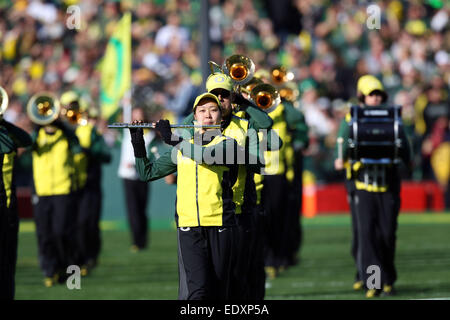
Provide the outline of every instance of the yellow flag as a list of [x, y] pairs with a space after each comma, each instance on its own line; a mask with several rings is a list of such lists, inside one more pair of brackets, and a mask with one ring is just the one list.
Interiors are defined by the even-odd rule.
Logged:
[[127, 11], [116, 26], [114, 31], [107, 45], [105, 53], [101, 63], [101, 77], [100, 100], [102, 116], [107, 119], [114, 115], [118, 110], [118, 103], [126, 91], [130, 88], [131, 82], [131, 14]]

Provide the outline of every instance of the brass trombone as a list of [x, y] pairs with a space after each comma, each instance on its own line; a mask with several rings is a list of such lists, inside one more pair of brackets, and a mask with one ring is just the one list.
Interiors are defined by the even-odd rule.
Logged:
[[212, 74], [219, 72], [228, 75], [236, 85], [243, 85], [252, 79], [255, 71], [255, 65], [251, 59], [243, 55], [232, 55], [225, 60], [222, 66], [220, 66], [216, 63], [212, 61], [209, 61], [209, 64]]
[[61, 97], [60, 101], [62, 105], [61, 116], [71, 124], [75, 126], [78, 125], [85, 125], [87, 122], [87, 117], [86, 112], [81, 111], [81, 99], [77, 94], [72, 91], [69, 91], [64, 93]]
[[228, 57], [223, 64], [222, 69], [225, 74], [229, 75], [232, 80], [238, 85], [243, 85], [252, 79], [255, 71], [255, 65], [253, 61], [249, 58], [243, 55], [233, 55]]
[[296, 102], [299, 95], [299, 91], [295, 84], [291, 82], [289, 83], [287, 83], [279, 89], [280, 94], [281, 98], [288, 101], [293, 103]]
[[62, 107], [61, 114], [67, 121], [73, 125], [80, 125], [84, 124], [88, 121], [87, 120], [83, 113], [78, 110], [71, 108], [66, 108]]
[[251, 102], [264, 111], [269, 112], [273, 111], [280, 102], [281, 101], [279, 92], [276, 88], [269, 84], [265, 84], [261, 79], [254, 77], [255, 71], [255, 64], [250, 58], [243, 55], [232, 55], [226, 59], [221, 67], [216, 63], [212, 61], [209, 62], [212, 74], [216, 73], [216, 70], [229, 76], [235, 84], [233, 88], [235, 92], [247, 94]]
[[253, 77], [246, 85], [241, 87], [241, 92], [245, 93], [249, 95], [254, 87], [260, 84], [261, 84], [265, 83], [260, 79], [255, 77]]
[[277, 89], [269, 84], [263, 83], [257, 85], [251, 90], [250, 95], [250, 100], [258, 107], [264, 111], [268, 113], [272, 112], [278, 105], [281, 101], [280, 95]]
[[7, 108], [9, 103], [9, 99], [7, 93], [4, 88], [0, 86], [0, 119], [4, 118], [3, 117], [3, 115]]
[[281, 66], [276, 66], [272, 68], [270, 73], [272, 81], [275, 85], [280, 85], [285, 83], [294, 79], [294, 74], [286, 69], [285, 67]]
[[285, 67], [281, 66], [276, 66], [272, 68], [270, 73], [272, 82], [276, 85], [279, 91], [281, 99], [288, 101], [293, 103], [296, 102], [299, 94], [299, 92], [295, 84], [291, 82], [294, 78], [294, 74], [286, 69]]
[[42, 92], [32, 96], [27, 104], [27, 113], [31, 121], [39, 125], [49, 125], [59, 117], [60, 112], [61, 108], [60, 103], [56, 96], [49, 92]]

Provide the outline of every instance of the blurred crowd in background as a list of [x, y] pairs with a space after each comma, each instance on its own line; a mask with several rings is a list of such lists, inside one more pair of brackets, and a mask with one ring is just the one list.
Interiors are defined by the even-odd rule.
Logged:
[[[379, 25], [367, 23], [371, 15], [367, 10], [370, 2], [353, 0], [336, 1], [316, 0], [260, 0], [256, 1], [234, 0], [211, 0], [209, 9], [211, 50], [211, 59], [220, 65], [231, 54], [245, 54], [253, 60], [257, 70], [268, 69], [281, 64], [294, 74], [294, 81], [298, 94], [297, 108], [303, 111], [310, 130], [310, 146], [305, 152], [305, 169], [314, 173], [317, 181], [326, 183], [343, 179], [333, 166], [333, 150], [340, 121], [348, 110], [349, 103], [356, 103], [356, 81], [360, 76], [368, 73], [376, 76], [382, 81], [389, 96], [389, 103], [402, 105], [403, 120], [414, 148], [414, 172], [409, 178], [416, 180], [433, 179], [434, 174], [429, 162], [433, 152], [441, 143], [449, 140], [450, 43], [450, 5], [446, 0], [386, 1], [374, 1], [380, 10]], [[27, 102], [34, 93], [49, 91], [59, 95], [67, 90], [75, 90], [87, 100], [91, 114], [99, 115], [99, 127], [109, 145], [116, 145], [118, 130], [108, 130], [99, 110], [100, 75], [99, 64], [104, 53], [107, 42], [124, 11], [132, 11], [132, 104], [146, 106], [150, 112], [168, 111], [178, 120], [190, 112], [193, 99], [202, 89], [199, 20], [208, 18], [200, 15], [201, 0], [168, 0], [138, 1], [84, 0], [46, 1], [19, 0], [15, 1], [0, 1], [0, 85], [6, 89], [11, 103], [3, 117], [31, 133], [32, 125], [25, 112]], [[79, 7], [81, 21], [79, 29], [69, 28], [71, 15], [66, 9], [73, 4]]]

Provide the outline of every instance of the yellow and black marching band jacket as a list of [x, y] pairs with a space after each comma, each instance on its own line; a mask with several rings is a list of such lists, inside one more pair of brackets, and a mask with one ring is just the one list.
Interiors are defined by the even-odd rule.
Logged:
[[[243, 119], [234, 115], [233, 114], [229, 122], [229, 123], [223, 131], [223, 135], [230, 137], [236, 140], [237, 144], [245, 149], [249, 124], [248, 120]], [[247, 169], [243, 164], [238, 167], [238, 173], [236, 181], [233, 186], [233, 201], [236, 205], [235, 213], [239, 215], [242, 211], [242, 206], [244, 203], [244, 194], [246, 185]]]
[[[278, 135], [278, 141], [272, 141], [273, 135], [268, 132], [266, 144], [266, 150], [264, 153], [265, 166], [263, 171], [267, 175], [285, 175], [288, 181], [292, 182], [294, 178], [294, 160], [295, 158], [294, 143], [302, 145], [302, 148], [306, 148], [309, 142], [308, 133], [308, 129], [303, 114], [293, 107], [291, 103], [283, 100], [269, 115], [273, 121], [272, 131]], [[264, 176], [255, 174], [255, 182], [257, 193], [257, 203], [260, 203]], [[260, 141], [263, 137], [259, 132]]]
[[2, 176], [1, 174], [0, 187], [0, 203], [1, 207], [9, 208], [11, 204], [14, 193], [13, 174], [14, 162], [17, 151], [17, 148], [31, 146], [31, 137], [23, 130], [4, 120], [0, 120], [0, 165]]
[[[177, 183], [177, 192], [176, 219], [178, 227], [215, 226], [229, 226], [235, 224], [235, 215], [236, 206], [233, 200], [234, 196], [233, 189], [238, 177], [238, 155], [243, 153], [247, 153], [246, 160], [252, 157], [239, 146], [236, 140], [217, 131], [217, 135], [208, 141], [203, 141], [203, 145], [193, 144], [197, 139], [196, 135], [189, 141], [184, 140], [152, 163], [148, 158], [136, 158], [136, 168], [141, 180], [148, 181], [156, 180], [177, 171], [178, 176]], [[253, 170], [259, 170], [259, 164], [255, 164], [253, 169], [249, 166]]]
[[83, 151], [74, 155], [74, 160], [76, 179], [76, 188], [81, 189], [85, 186], [92, 173], [95, 169], [92, 169], [93, 164], [96, 163], [109, 162], [111, 159], [111, 155], [102, 137], [98, 132], [95, 126], [89, 123], [76, 126], [75, 134]]
[[[238, 145], [243, 148], [242, 150], [249, 149], [251, 154], [256, 154], [259, 147], [257, 132], [262, 129], [270, 129], [272, 125], [273, 121], [265, 112], [250, 104], [243, 110], [237, 112], [233, 112], [228, 119], [224, 119], [222, 124], [223, 130], [223, 135], [235, 139]], [[233, 187], [233, 200], [236, 205], [236, 215], [246, 211], [251, 210], [254, 205], [257, 196], [254, 187], [253, 172], [248, 172], [247, 166], [241, 162], [238, 171], [238, 177]], [[189, 124], [193, 123], [193, 114], [191, 114], [183, 120], [183, 124]]]
[[56, 130], [51, 133], [46, 132], [44, 127], [40, 127], [32, 135], [33, 145], [32, 143], [33, 176], [35, 192], [37, 196], [43, 196], [66, 195], [76, 190], [75, 166], [74, 155], [80, 153], [81, 149], [78, 140], [73, 131], [64, 124], [56, 120], [53, 126]]

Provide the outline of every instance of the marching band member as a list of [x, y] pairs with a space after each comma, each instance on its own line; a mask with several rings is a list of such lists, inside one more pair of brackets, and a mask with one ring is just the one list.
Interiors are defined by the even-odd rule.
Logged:
[[81, 266], [81, 275], [84, 276], [88, 274], [88, 269], [96, 265], [97, 260], [100, 248], [100, 236], [99, 232], [100, 204], [101, 198], [98, 193], [99, 186], [100, 163], [107, 163], [111, 161], [111, 154], [102, 137], [94, 126], [82, 115], [87, 111], [79, 95], [73, 91], [68, 91], [62, 94], [60, 101], [68, 122], [75, 127], [75, 133], [79, 141], [82, 151], [74, 156], [77, 194], [77, 227], [76, 235], [78, 244], [77, 248], [78, 252], [77, 264]]
[[[304, 118], [300, 111], [296, 110], [286, 99], [282, 99], [281, 103], [273, 110], [269, 114], [273, 121], [272, 129], [276, 131], [283, 143], [279, 150], [267, 150], [264, 155], [266, 163], [264, 170], [264, 175], [255, 177], [257, 190], [261, 190], [261, 206], [265, 216], [265, 263], [267, 276], [271, 279], [275, 278], [280, 272], [290, 265], [295, 264], [297, 251], [300, 245], [301, 235], [299, 216], [298, 204], [291, 198], [301, 196], [301, 194], [292, 195], [293, 189], [289, 184], [294, 182], [294, 156], [293, 141], [306, 147], [308, 141], [307, 128], [304, 122]], [[267, 70], [261, 69], [257, 76], [267, 84], [274, 80]], [[288, 195], [288, 201], [286, 201], [286, 195]], [[297, 179], [299, 179], [297, 171]]]
[[[142, 179], [146, 181], [152, 181], [177, 172], [177, 194], [176, 219], [178, 231], [179, 279], [179, 299], [230, 299], [230, 285], [233, 269], [233, 258], [236, 248], [236, 229], [234, 196], [232, 188], [237, 179], [239, 166], [237, 156], [243, 152], [236, 140], [225, 136], [218, 130], [197, 130], [189, 142], [172, 134], [168, 121], [160, 120], [156, 125], [156, 129], [161, 135], [164, 141], [175, 147], [152, 163], [147, 159], [141, 129], [132, 129], [132, 138], [136, 161], [136, 167]], [[211, 93], [204, 93], [196, 98], [193, 106], [195, 122], [201, 125], [221, 124], [222, 119], [222, 109], [219, 99]], [[250, 163], [257, 157], [257, 153], [250, 155], [252, 148], [245, 148], [246, 161]], [[214, 161], [207, 162], [206, 155], [219, 157]], [[256, 172], [260, 167], [257, 163], [253, 168]], [[230, 164], [230, 152], [233, 156]]]
[[[347, 128], [351, 119], [350, 113], [347, 113], [345, 117], [340, 124], [337, 136], [337, 142], [335, 148], [335, 161], [334, 165], [336, 170], [341, 170], [345, 168], [346, 172], [346, 176], [345, 185], [347, 193], [347, 197], [350, 209], [352, 229], [351, 253], [354, 260], [357, 271], [355, 276], [355, 280], [353, 284], [353, 289], [357, 291], [364, 288], [364, 283], [359, 271], [357, 254], [358, 250], [358, 224], [356, 219], [355, 198], [355, 182], [351, 173], [350, 163], [347, 156], [344, 160], [344, 143], [348, 137], [347, 134]], [[381, 82], [373, 76], [367, 75], [360, 78], [357, 83], [357, 95], [361, 106], [376, 106], [387, 101], [387, 96]]]
[[[249, 139], [257, 140], [257, 131], [270, 128], [272, 124], [271, 118], [263, 111], [255, 106], [241, 95], [234, 92], [232, 79], [227, 75], [221, 72], [215, 72], [208, 77], [206, 84], [206, 88], [208, 92], [213, 94], [219, 99], [222, 109], [222, 134], [235, 139], [243, 149], [249, 143]], [[232, 286], [232, 292], [233, 298], [242, 299], [249, 299], [251, 287], [249, 284], [250, 274], [253, 275], [250, 269], [252, 262], [249, 258], [253, 252], [250, 245], [253, 231], [253, 218], [256, 202], [256, 192], [253, 180], [253, 173], [249, 173], [245, 165], [239, 165], [238, 179], [233, 187], [234, 199], [236, 206], [237, 232], [236, 231], [238, 253], [235, 255], [236, 259], [234, 266]], [[184, 119], [183, 123], [188, 124], [193, 122], [193, 113]]]
[[14, 182], [13, 170], [15, 157], [17, 153], [17, 149], [27, 147], [31, 144], [31, 139], [28, 133], [3, 119], [2, 115], [0, 115], [0, 166], [1, 170], [0, 197], [0, 264], [1, 267], [0, 274], [0, 300], [10, 300], [14, 299], [15, 291], [15, 273], [17, 257], [18, 234], [19, 226], [19, 217], [17, 209], [17, 201]]
[[[359, 160], [346, 169], [354, 184], [354, 199], [353, 208], [354, 212], [353, 223], [357, 222], [355, 232], [357, 249], [356, 256], [359, 278], [365, 285], [369, 276], [367, 269], [370, 265], [379, 266], [381, 273], [381, 282], [382, 288], [367, 288], [366, 297], [372, 298], [380, 294], [391, 295], [395, 293], [393, 286], [397, 278], [397, 274], [394, 262], [396, 241], [397, 220], [400, 208], [400, 191], [401, 181], [398, 170], [398, 164], [393, 164], [380, 168], [379, 176], [370, 171]], [[372, 75], [364, 75], [358, 81], [358, 96], [363, 106], [381, 106], [387, 101], [387, 95], [381, 82]], [[405, 164], [410, 168], [410, 147], [403, 128], [399, 133], [401, 144], [398, 154]], [[341, 170], [344, 166], [344, 162], [348, 157], [348, 143], [343, 143], [342, 148], [342, 158], [336, 159], [335, 167]], [[349, 126], [342, 125], [338, 136], [342, 137], [344, 142], [348, 141], [349, 133]], [[377, 180], [382, 175], [385, 179]]]
[[32, 160], [34, 188], [33, 202], [33, 209], [38, 241], [39, 256], [40, 264], [45, 276], [44, 283], [45, 287], [51, 287], [57, 282], [63, 280], [66, 275], [66, 267], [76, 263], [75, 225], [74, 220], [76, 216], [75, 208], [77, 208], [74, 193], [76, 189], [76, 183], [74, 155], [83, 151], [73, 129], [59, 118], [50, 123], [42, 126], [38, 125], [32, 135]]

